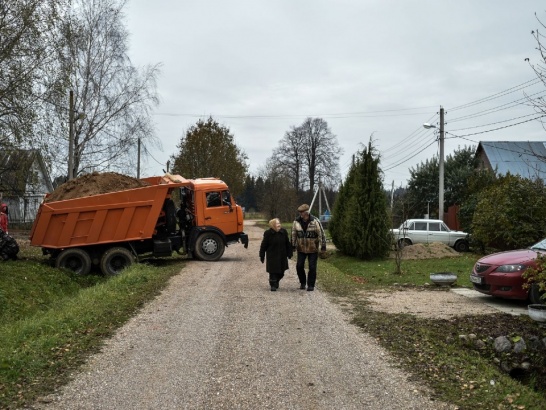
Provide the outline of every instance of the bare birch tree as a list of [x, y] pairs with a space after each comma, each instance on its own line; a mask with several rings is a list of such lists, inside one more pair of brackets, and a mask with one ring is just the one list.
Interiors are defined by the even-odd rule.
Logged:
[[125, 27], [123, 9], [126, 4], [125, 0], [75, 0], [71, 11], [64, 21], [60, 31], [56, 57], [59, 65], [53, 71], [50, 79], [54, 92], [50, 98], [55, 117], [48, 116], [50, 122], [43, 125], [50, 135], [44, 134], [44, 142], [50, 142], [51, 136], [58, 142], [54, 145], [46, 144], [52, 157], [56, 158], [53, 175], [66, 175], [68, 159], [69, 113], [69, 90], [74, 91], [74, 110], [76, 114], [74, 124], [74, 174], [105, 170], [132, 173], [136, 167], [138, 141], [149, 145], [158, 143], [155, 137], [151, 120], [151, 110], [158, 102], [156, 91], [156, 80], [159, 73], [159, 65], [150, 66], [139, 69], [133, 66], [128, 56], [128, 32]]
[[292, 180], [292, 184], [296, 191], [300, 191], [304, 189], [304, 185], [307, 181], [307, 180], [303, 172], [304, 168], [304, 148], [305, 136], [300, 128], [293, 126], [290, 131], [286, 132], [284, 137], [279, 143], [279, 147], [274, 150], [272, 160], [276, 166], [282, 169], [288, 177]]
[[326, 121], [320, 118], [307, 118], [300, 126], [291, 128], [285, 135], [274, 152], [272, 158], [275, 164], [284, 169], [292, 179], [294, 187], [299, 191], [307, 189], [314, 191], [319, 179], [327, 186], [335, 186], [340, 182], [339, 160], [342, 150], [338, 143], [337, 138], [331, 131]]
[[4, 149], [14, 146], [29, 146], [37, 117], [37, 107], [43, 105], [44, 96], [41, 81], [44, 75], [44, 68], [53, 60], [51, 36], [60, 17], [60, 10], [66, 8], [66, 2], [62, 0], [18, 0], [16, 1], [0, 1], [0, 146]]

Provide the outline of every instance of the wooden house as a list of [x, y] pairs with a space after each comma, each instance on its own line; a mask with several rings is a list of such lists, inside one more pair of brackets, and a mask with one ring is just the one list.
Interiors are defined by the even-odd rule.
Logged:
[[2, 202], [6, 203], [8, 207], [8, 218], [9, 224], [19, 224], [32, 223], [36, 216], [39, 206], [43, 199], [45, 194], [53, 191], [53, 186], [41, 154], [38, 150], [31, 150], [15, 149], [0, 152], [0, 194]]

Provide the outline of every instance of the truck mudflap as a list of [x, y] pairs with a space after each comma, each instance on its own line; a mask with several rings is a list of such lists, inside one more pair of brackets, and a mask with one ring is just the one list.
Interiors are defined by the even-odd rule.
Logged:
[[248, 246], [249, 240], [248, 235], [243, 232], [241, 232], [240, 236], [240, 240], [242, 244], [243, 244], [245, 249], [249, 247]]
[[248, 235], [243, 232], [240, 232], [240, 233], [228, 235], [226, 237], [226, 244], [232, 244], [237, 243], [239, 242], [243, 244], [245, 248], [249, 248], [248, 247], [249, 240]]

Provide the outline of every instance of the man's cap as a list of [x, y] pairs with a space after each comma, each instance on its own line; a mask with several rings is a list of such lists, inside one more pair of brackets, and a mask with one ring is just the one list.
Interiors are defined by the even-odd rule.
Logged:
[[309, 210], [309, 205], [307, 204], [303, 204], [299, 206], [297, 210], [298, 210], [298, 212], [310, 211]]

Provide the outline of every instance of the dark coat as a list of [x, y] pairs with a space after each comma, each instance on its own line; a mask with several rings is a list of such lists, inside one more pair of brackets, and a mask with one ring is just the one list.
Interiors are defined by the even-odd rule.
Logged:
[[291, 258], [293, 253], [292, 248], [288, 234], [286, 230], [282, 228], [277, 232], [270, 228], [264, 232], [263, 239], [260, 248], [259, 255], [262, 262], [266, 256], [266, 271], [269, 273], [284, 273], [288, 268], [288, 258]]

